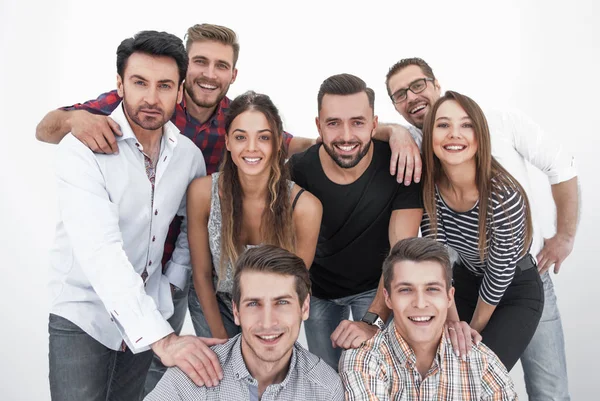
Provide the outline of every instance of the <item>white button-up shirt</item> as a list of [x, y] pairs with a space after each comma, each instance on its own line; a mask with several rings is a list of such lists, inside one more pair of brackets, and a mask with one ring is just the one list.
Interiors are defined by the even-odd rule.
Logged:
[[[205, 163], [201, 151], [170, 122], [164, 126], [160, 154], [156, 167], [154, 196], [145, 168], [143, 150], [128, 122], [120, 104], [110, 117], [120, 125], [123, 136], [117, 137], [118, 155], [95, 154], [69, 133], [57, 147], [56, 169], [59, 215], [54, 246], [52, 250], [50, 276], [51, 312], [69, 320], [105, 346], [114, 350], [120, 349], [123, 340], [134, 353], [149, 350], [149, 345], [174, 331], [166, 320], [174, 311], [169, 282], [180, 288], [184, 287], [191, 274], [191, 265], [185, 220], [185, 196], [188, 185], [195, 178], [206, 174]], [[161, 265], [164, 244], [170, 224], [176, 214], [184, 217], [182, 231], [177, 240], [176, 248], [164, 274]], [[148, 274], [145, 284], [141, 276], [146, 268]]]
[[[534, 232], [530, 253], [535, 257], [543, 247], [544, 235], [542, 227], [542, 219], [546, 218], [536, 205], [543, 202], [542, 194], [532, 191], [530, 180], [532, 178], [527, 167], [527, 161], [546, 175], [551, 185], [566, 181], [577, 175], [574, 158], [561, 144], [549, 139], [542, 128], [522, 113], [515, 111], [501, 111], [493, 110], [485, 112], [490, 134], [492, 155], [523, 187], [527, 194], [532, 212], [532, 217]], [[422, 142], [422, 131], [413, 126], [407, 127], [420, 149]]]

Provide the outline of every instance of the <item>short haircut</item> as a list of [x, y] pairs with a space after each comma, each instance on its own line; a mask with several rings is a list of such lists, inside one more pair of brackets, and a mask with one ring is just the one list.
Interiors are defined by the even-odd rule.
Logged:
[[367, 95], [370, 107], [374, 110], [375, 92], [370, 88], [366, 84], [361, 78], [350, 74], [344, 73], [343, 74], [333, 75], [326, 79], [321, 85], [318, 94], [318, 110], [320, 112], [323, 98], [326, 94], [337, 95], [353, 95], [364, 91]]
[[311, 283], [308, 271], [304, 262], [301, 258], [290, 252], [281, 248], [271, 245], [263, 245], [248, 249], [241, 254], [236, 263], [233, 283], [232, 300], [238, 306], [241, 298], [241, 284], [240, 280], [241, 276], [244, 272], [258, 272], [276, 274], [295, 277], [295, 288], [301, 305], [305, 301], [306, 297], [311, 293]]
[[188, 56], [181, 39], [174, 35], [166, 32], [148, 31], [140, 31], [132, 37], [122, 41], [117, 50], [117, 71], [123, 80], [125, 79], [124, 74], [128, 58], [134, 53], [138, 52], [153, 56], [164, 56], [173, 58], [178, 66], [179, 76], [179, 80], [178, 84], [181, 84], [185, 78], [188, 66]]
[[392, 66], [389, 70], [386, 76], [386, 86], [389, 96], [393, 95], [390, 90], [389, 83], [390, 79], [397, 73], [403, 69], [409, 66], [414, 65], [419, 67], [425, 76], [434, 80], [436, 79], [433, 72], [431, 68], [423, 59], [414, 57], [416, 58], [406, 58], [399, 61]]
[[190, 48], [194, 42], [213, 41], [226, 45], [231, 46], [233, 50], [233, 68], [236, 64], [239, 56], [240, 47], [236, 33], [229, 28], [223, 26], [204, 23], [206, 24], [197, 24], [189, 28], [185, 36], [186, 42], [186, 49], [189, 53]]
[[444, 276], [446, 283], [446, 289], [449, 290], [452, 285], [452, 270], [449, 255], [447, 250], [441, 243], [429, 238], [414, 237], [401, 240], [396, 243], [383, 263], [383, 271], [384, 287], [390, 294], [391, 288], [391, 283], [394, 277], [394, 267], [396, 263], [404, 261], [420, 262], [429, 261], [437, 262], [444, 270]]

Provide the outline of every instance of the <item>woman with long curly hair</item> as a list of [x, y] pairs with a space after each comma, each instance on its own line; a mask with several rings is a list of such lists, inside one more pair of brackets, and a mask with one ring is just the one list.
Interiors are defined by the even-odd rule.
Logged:
[[482, 110], [471, 98], [450, 90], [434, 104], [424, 123], [423, 146], [425, 170], [423, 185], [423, 199], [426, 212], [421, 227], [423, 236], [434, 238], [456, 251], [459, 258], [453, 269], [453, 278], [455, 290], [455, 303], [448, 318], [466, 321], [482, 335], [484, 343], [497, 354], [509, 371], [514, 366], [535, 333], [543, 308], [544, 301], [542, 284], [534, 259], [529, 252], [532, 240], [532, 226], [530, 208], [525, 191], [515, 178], [492, 157], [488, 125]]
[[190, 184], [187, 197], [188, 233], [193, 269], [193, 282], [204, 316], [204, 321], [193, 323], [199, 336], [227, 338], [239, 333], [239, 329], [233, 318], [231, 296], [234, 272], [232, 267], [240, 254], [248, 247], [264, 244], [274, 245], [295, 253], [310, 267], [314, 258], [322, 212], [322, 207], [318, 199], [290, 181], [284, 143], [282, 122], [276, 107], [268, 96], [250, 91], [235, 98], [231, 103], [225, 119], [226, 139], [226, 149], [219, 172], [210, 176], [198, 178]]

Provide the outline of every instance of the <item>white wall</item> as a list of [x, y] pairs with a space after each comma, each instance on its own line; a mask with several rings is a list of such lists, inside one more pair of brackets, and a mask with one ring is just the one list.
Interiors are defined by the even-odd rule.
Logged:
[[[142, 29], [160, 29], [182, 36], [190, 25], [202, 22], [223, 24], [236, 30], [242, 43], [238, 80], [231, 88], [232, 97], [250, 88], [270, 95], [283, 113], [286, 129], [297, 135], [315, 137], [316, 92], [322, 80], [333, 73], [348, 72], [361, 76], [377, 92], [376, 111], [382, 121], [400, 121], [385, 95], [384, 78], [388, 68], [401, 57], [420, 56], [431, 64], [443, 87], [466, 93], [483, 105], [520, 108], [547, 129], [552, 139], [570, 143], [577, 159], [583, 191], [583, 210], [575, 249], [555, 281], [564, 323], [572, 395], [575, 400], [591, 399], [597, 380], [598, 288], [600, 273], [594, 256], [598, 241], [593, 228], [600, 223], [594, 209], [600, 202], [598, 179], [593, 178], [598, 137], [597, 106], [600, 36], [598, 5], [589, 0], [519, 2], [510, 0], [491, 6], [478, 1], [353, 2], [299, 2], [175, 1], [60, 1], [38, 2], [6, 0], [0, 1], [0, 102], [3, 147], [0, 162], [2, 194], [0, 198], [1, 296], [2, 329], [0, 333], [0, 399], [5, 400], [49, 400], [47, 377], [47, 252], [52, 240], [56, 212], [53, 176], [53, 147], [34, 140], [35, 126], [48, 110], [92, 98], [115, 86], [115, 50], [121, 40]], [[522, 399], [526, 399], [519, 369], [513, 372]]]

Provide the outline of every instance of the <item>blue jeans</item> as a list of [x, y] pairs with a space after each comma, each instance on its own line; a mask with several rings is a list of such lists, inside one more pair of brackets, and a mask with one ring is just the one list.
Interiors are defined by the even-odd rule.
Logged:
[[521, 357], [521, 361], [528, 395], [530, 401], [565, 401], [570, 400], [569, 394], [563, 330], [559, 311], [557, 306], [553, 283], [548, 272], [541, 276], [544, 287], [545, 303], [540, 322], [532, 339]]
[[[213, 337], [208, 324], [201, 308], [199, 301], [195, 292], [194, 291], [193, 297], [190, 292], [189, 301], [192, 321], [196, 334], [201, 337]], [[235, 324], [233, 313], [229, 306], [222, 300], [221, 296], [217, 296], [217, 302], [224, 326], [229, 338], [233, 337], [241, 332], [241, 328]]]
[[376, 294], [377, 288], [358, 294], [336, 299], [330, 299], [326, 300], [311, 296], [309, 318], [304, 322], [307, 342], [309, 351], [322, 359], [337, 371], [342, 348], [332, 348], [330, 337], [341, 321], [349, 318], [350, 311], [352, 311], [353, 319], [360, 320], [368, 310]]
[[134, 354], [128, 349], [124, 352], [111, 350], [94, 339], [69, 320], [50, 313], [49, 320], [49, 377], [51, 397], [52, 401], [129, 401], [139, 399], [143, 390], [145, 377], [151, 362], [153, 353], [150, 351]]

